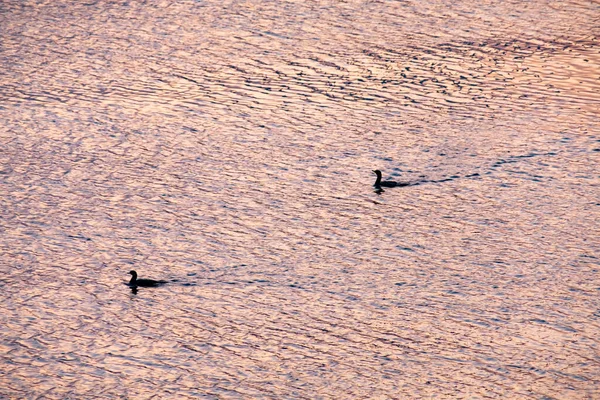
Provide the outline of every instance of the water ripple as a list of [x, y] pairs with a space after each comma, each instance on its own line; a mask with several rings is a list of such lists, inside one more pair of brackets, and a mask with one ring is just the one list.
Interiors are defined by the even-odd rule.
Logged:
[[[36, 0], [0, 4], [2, 38], [0, 82], [0, 215], [2, 274], [0, 397], [15, 398], [361, 398], [598, 398], [599, 267], [597, 237], [598, 203], [599, 97], [597, 6], [589, 2], [480, 4], [437, 2], [228, 2], [80, 3]], [[134, 268], [144, 277], [168, 280], [164, 287], [129, 290], [127, 272]], [[373, 193], [374, 169], [381, 169], [386, 177], [419, 184]]]

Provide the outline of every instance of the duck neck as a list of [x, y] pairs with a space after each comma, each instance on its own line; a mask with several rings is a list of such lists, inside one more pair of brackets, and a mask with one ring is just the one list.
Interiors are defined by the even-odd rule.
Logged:
[[132, 274], [132, 277], [130, 281], [129, 282], [130, 285], [132, 285], [136, 284], [137, 276], [136, 274]]
[[377, 174], [377, 176], [376, 181], [374, 185], [375, 187], [379, 187], [381, 182], [381, 178], [382, 178], [381, 174]]

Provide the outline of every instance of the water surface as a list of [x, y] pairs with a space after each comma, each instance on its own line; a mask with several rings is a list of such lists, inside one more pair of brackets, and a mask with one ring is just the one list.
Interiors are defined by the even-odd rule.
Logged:
[[[591, 399], [600, 398], [599, 161], [600, 61], [597, 2], [530, 2], [262, 1], [109, 2], [5, 1], [0, 6], [0, 245], [2, 301], [0, 305], [0, 398], [186, 398], [425, 399], [434, 398]], [[170, 281], [163, 288], [131, 290], [125, 285], [133, 268], [143, 277]], [[374, 169], [382, 169], [384, 177], [420, 184], [373, 193]]]

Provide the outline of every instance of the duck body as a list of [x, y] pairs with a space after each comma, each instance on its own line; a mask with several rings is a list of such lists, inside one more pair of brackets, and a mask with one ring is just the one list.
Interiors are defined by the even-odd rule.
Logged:
[[132, 287], [156, 287], [166, 283], [168, 282], [162, 280], [142, 279], [137, 279], [137, 272], [133, 270], [128, 273], [132, 275], [132, 277], [130, 281], [129, 281], [128, 285]]
[[381, 181], [379, 185], [375, 185], [373, 186], [388, 187], [407, 186], [408, 184], [409, 183], [405, 183], [393, 181]]
[[382, 174], [380, 170], [374, 170], [373, 172], [376, 174], [377, 178], [375, 184], [373, 185], [376, 189], [380, 189], [383, 187], [397, 187], [408, 186], [411, 184], [408, 182], [400, 182], [385, 180], [387, 181], [382, 181]]

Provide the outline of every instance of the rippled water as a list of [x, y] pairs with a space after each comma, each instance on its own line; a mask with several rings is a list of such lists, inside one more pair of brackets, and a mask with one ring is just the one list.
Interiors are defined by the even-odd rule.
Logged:
[[[218, 398], [395, 399], [439, 398], [600, 399], [599, 157], [600, 153], [600, 6], [596, 1], [534, 2], [288, 1], [69, 2], [52, 0], [0, 2], [0, 272], [0, 398]], [[375, 194], [373, 169], [382, 169], [385, 177], [419, 184]], [[169, 280], [166, 286], [132, 291], [126, 286], [131, 268], [144, 277]]]

